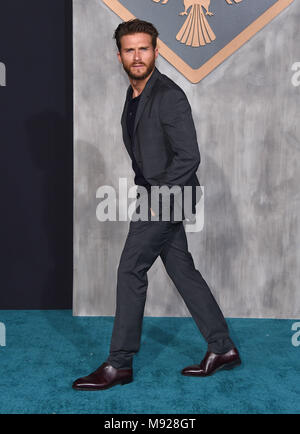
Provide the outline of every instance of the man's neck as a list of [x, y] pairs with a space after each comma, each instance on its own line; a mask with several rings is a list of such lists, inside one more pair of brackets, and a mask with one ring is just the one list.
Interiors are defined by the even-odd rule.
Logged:
[[148, 77], [143, 80], [137, 80], [129, 78], [129, 80], [133, 90], [132, 98], [136, 98], [137, 97], [141, 94], [145, 87], [148, 81], [151, 77], [155, 69], [156, 68], [154, 68]]

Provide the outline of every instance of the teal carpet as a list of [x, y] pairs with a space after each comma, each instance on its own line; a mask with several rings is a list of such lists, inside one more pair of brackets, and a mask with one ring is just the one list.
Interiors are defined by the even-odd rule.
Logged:
[[76, 391], [71, 388], [72, 381], [95, 370], [107, 358], [114, 317], [73, 317], [71, 310], [45, 311], [0, 311], [0, 321], [6, 326], [6, 346], [0, 347], [0, 398], [0, 413], [103, 413], [107, 414], [164, 413], [172, 414], [235, 413], [300, 413], [300, 347], [293, 346], [291, 339], [294, 332], [290, 329], [295, 320], [251, 319], [227, 319], [231, 335], [239, 350], [243, 364], [231, 371], [220, 371], [211, 377], [203, 378], [183, 377], [179, 371], [187, 365], [200, 362], [206, 351], [207, 347], [192, 318], [144, 318], [141, 348], [134, 360], [134, 382], [102, 391], [90, 392]]

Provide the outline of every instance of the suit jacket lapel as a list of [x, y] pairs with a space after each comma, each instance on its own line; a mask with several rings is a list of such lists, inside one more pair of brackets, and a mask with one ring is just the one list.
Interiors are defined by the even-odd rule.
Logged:
[[135, 120], [133, 135], [133, 139], [135, 134], [137, 126], [145, 107], [148, 100], [151, 94], [152, 89], [155, 82], [160, 74], [156, 67], [155, 68], [143, 91], [141, 95], [141, 98], [139, 102]]
[[131, 143], [127, 128], [127, 122], [126, 117], [129, 99], [131, 94], [131, 86], [129, 86], [127, 90], [126, 98], [125, 102], [121, 119], [122, 130], [123, 132], [124, 143], [130, 155], [130, 149]]
[[[148, 100], [151, 94], [151, 91], [155, 82], [160, 74], [160, 73], [156, 67], [155, 68], [142, 93], [141, 98], [139, 102], [135, 120], [133, 136], [133, 140], [136, 130], [137, 126], [145, 107]], [[127, 90], [126, 98], [121, 119], [121, 123], [123, 132], [124, 143], [126, 147], [129, 154], [131, 155], [131, 141], [128, 133], [127, 126], [127, 122], [126, 118], [129, 99], [131, 98], [132, 93], [132, 89], [131, 84]]]

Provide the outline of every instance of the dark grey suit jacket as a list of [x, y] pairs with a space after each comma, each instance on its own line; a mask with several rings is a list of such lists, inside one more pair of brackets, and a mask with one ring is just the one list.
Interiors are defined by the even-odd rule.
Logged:
[[[200, 156], [195, 128], [189, 103], [183, 90], [167, 76], [160, 73], [156, 66], [141, 95], [135, 120], [132, 148], [135, 157], [144, 177], [151, 186], [179, 186], [184, 200], [184, 186], [192, 186], [192, 212], [195, 213], [195, 205], [200, 199], [202, 194], [196, 172], [200, 163]], [[128, 102], [132, 91], [131, 84], [128, 89], [121, 121], [124, 143], [130, 155], [131, 141], [127, 130], [126, 117]], [[171, 202], [171, 221], [174, 222], [174, 203], [176, 203], [176, 195], [175, 200]], [[193, 221], [193, 216], [183, 212], [180, 220], [188, 219]]]

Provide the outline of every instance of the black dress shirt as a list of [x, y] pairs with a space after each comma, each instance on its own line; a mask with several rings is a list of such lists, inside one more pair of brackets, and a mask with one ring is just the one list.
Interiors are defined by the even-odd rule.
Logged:
[[132, 162], [132, 167], [135, 173], [134, 181], [136, 185], [141, 185], [147, 188], [149, 192], [151, 185], [147, 182], [142, 173], [138, 165], [134, 156], [133, 149], [133, 143], [132, 139], [133, 135], [135, 119], [138, 106], [141, 94], [136, 98], [132, 98], [132, 92], [131, 97], [128, 104], [127, 115], [127, 125], [128, 133], [130, 137], [131, 141], [131, 150], [130, 155]]

